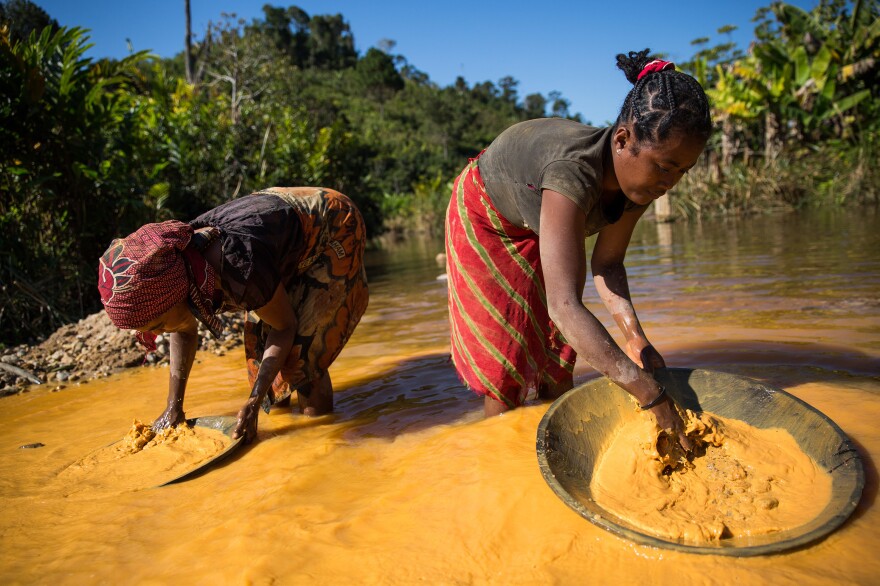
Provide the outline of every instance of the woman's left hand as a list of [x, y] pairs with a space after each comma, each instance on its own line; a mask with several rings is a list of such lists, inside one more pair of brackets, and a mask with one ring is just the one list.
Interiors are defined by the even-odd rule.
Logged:
[[237, 415], [238, 421], [232, 436], [234, 440], [243, 437], [246, 444], [251, 443], [257, 436], [257, 426], [260, 407], [259, 401], [254, 396], [246, 402]]
[[266, 340], [266, 345], [250, 397], [238, 414], [238, 420], [232, 439], [244, 438], [245, 443], [249, 443], [257, 439], [257, 427], [258, 415], [263, 401], [280, 370], [282, 365], [290, 353], [296, 331], [297, 320], [283, 285], [279, 283], [271, 300], [256, 312], [257, 316], [271, 327]]

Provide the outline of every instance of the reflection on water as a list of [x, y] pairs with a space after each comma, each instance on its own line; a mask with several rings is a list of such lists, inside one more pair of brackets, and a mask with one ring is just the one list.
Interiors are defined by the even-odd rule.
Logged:
[[[542, 481], [535, 457], [535, 431], [547, 405], [540, 402], [489, 420], [481, 419], [481, 402], [460, 385], [448, 359], [444, 281], [434, 256], [443, 249], [442, 240], [416, 239], [367, 254], [372, 300], [363, 321], [331, 371], [337, 391], [337, 413], [311, 420], [277, 409], [261, 417], [259, 441], [220, 467], [187, 482], [163, 488], [109, 492], [72, 491], [59, 472], [84, 455], [123, 436], [134, 418], [149, 420], [161, 412], [167, 386], [164, 369], [140, 369], [55, 393], [42, 389], [0, 400], [0, 536], [0, 576], [5, 583], [157, 582], [286, 583], [613, 583], [872, 583], [880, 573], [875, 457], [880, 457], [880, 283], [880, 217], [873, 208], [846, 212], [797, 214], [676, 225], [641, 224], [626, 259], [635, 303], [646, 331], [671, 366], [715, 368], [756, 378], [790, 391], [832, 417], [862, 450], [869, 476], [865, 494], [852, 520], [825, 540], [805, 550], [767, 558], [732, 560], [662, 551], [628, 543], [590, 524], [565, 506]], [[199, 354], [186, 399], [187, 416], [235, 414], [248, 393], [241, 350], [224, 357]], [[586, 302], [612, 331], [611, 322], [588, 285]], [[579, 364], [580, 379], [595, 375]], [[18, 449], [38, 441], [44, 448]]]

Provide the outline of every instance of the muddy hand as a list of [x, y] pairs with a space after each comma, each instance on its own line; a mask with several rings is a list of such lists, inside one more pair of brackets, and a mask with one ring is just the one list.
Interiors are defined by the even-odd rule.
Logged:
[[677, 442], [685, 452], [692, 452], [694, 446], [690, 439], [686, 436], [684, 423], [674, 406], [673, 399], [669, 398], [657, 405], [650, 410], [655, 416], [659, 425], [668, 437], [677, 438]]
[[168, 407], [162, 415], [153, 422], [152, 426], [153, 432], [158, 432], [169, 427], [174, 427], [185, 421], [185, 414], [181, 409], [174, 407]]
[[259, 406], [257, 402], [249, 400], [238, 413], [238, 420], [232, 438], [237, 439], [244, 436], [244, 442], [248, 444], [252, 442], [257, 436], [257, 426], [259, 410]]

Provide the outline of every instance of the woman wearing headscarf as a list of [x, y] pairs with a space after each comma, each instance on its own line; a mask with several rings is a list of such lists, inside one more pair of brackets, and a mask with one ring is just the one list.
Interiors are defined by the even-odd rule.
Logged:
[[246, 311], [244, 341], [251, 395], [240, 411], [233, 437], [256, 438], [258, 411], [287, 398], [296, 390], [300, 411], [313, 416], [333, 411], [333, 390], [328, 369], [350, 337], [369, 301], [363, 258], [366, 231], [361, 214], [349, 197], [327, 188], [272, 188], [219, 205], [188, 223], [177, 221], [147, 224], [125, 238], [114, 240], [99, 261], [98, 287], [107, 314], [117, 327], [136, 330], [138, 339], [149, 350], [154, 350], [157, 333], [170, 334], [169, 392], [166, 410], [152, 425], [156, 430], [186, 421], [182, 403], [198, 343], [198, 321], [217, 337], [221, 329], [217, 312]]

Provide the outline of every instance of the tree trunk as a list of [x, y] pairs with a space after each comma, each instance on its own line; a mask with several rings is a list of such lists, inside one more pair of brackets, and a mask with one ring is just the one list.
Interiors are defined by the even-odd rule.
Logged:
[[671, 195], [668, 194], [664, 197], [662, 197], [654, 201], [654, 207], [655, 221], [660, 223], [673, 221], [673, 215], [671, 203]]
[[190, 0], [185, 0], [185, 25], [186, 29], [185, 34], [185, 75], [187, 83], [194, 84], [193, 70], [192, 47], [191, 22], [191, 4]]
[[722, 154], [721, 159], [721, 163], [724, 169], [729, 168], [733, 163], [735, 147], [734, 142], [734, 125], [729, 115], [722, 120], [722, 127], [721, 148]]
[[768, 109], [765, 115], [765, 164], [768, 165], [775, 161], [781, 150], [781, 144], [780, 123], [776, 114]]

